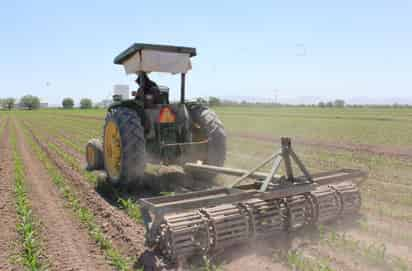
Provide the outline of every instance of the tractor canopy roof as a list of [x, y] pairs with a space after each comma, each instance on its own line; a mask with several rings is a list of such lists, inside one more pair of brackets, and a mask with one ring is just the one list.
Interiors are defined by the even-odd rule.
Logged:
[[114, 59], [114, 63], [117, 64], [123, 65], [127, 74], [136, 73], [141, 71], [148, 72], [154, 71], [159, 72], [165, 72], [174, 74], [177, 73], [185, 73], [191, 69], [190, 57], [196, 56], [196, 49], [194, 48], [177, 46], [161, 45], [139, 43], [135, 43], [121, 53]]

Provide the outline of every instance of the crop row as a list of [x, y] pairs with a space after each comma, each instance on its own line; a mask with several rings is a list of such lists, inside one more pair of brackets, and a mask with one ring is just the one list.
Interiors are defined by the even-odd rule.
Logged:
[[[64, 151], [58, 147], [50, 140], [45, 147], [48, 148], [48, 151], [51, 151], [58, 155], [64, 162], [83, 176], [86, 181], [95, 186], [99, 185], [99, 190], [106, 189], [105, 193], [109, 195], [111, 200], [115, 200], [120, 208], [125, 210], [126, 214], [130, 217], [137, 223], [141, 223], [141, 217], [140, 210], [138, 206], [135, 201], [130, 198], [126, 198], [122, 197], [118, 190], [109, 185], [100, 185], [97, 182], [96, 175], [90, 172], [84, 170], [84, 166], [82, 165], [80, 161], [68, 154]], [[39, 137], [41, 134], [40, 141], [45, 135], [37, 132], [31, 135]], [[107, 191], [108, 188], [111, 191]]]
[[38, 238], [39, 237], [36, 223], [35, 223], [31, 208], [26, 191], [24, 166], [20, 155], [17, 148], [16, 138], [14, 128], [11, 137], [11, 143], [13, 147], [14, 174], [15, 186], [14, 188], [16, 205], [16, 211], [18, 216], [17, 231], [19, 235], [19, 245], [21, 248], [21, 252], [17, 255], [18, 263], [20, 264], [29, 270], [43, 270], [45, 267], [45, 262], [41, 260], [41, 247]]
[[[79, 173], [92, 185], [97, 186], [98, 184], [98, 180], [97, 175], [84, 169], [84, 166], [81, 161], [77, 160], [77, 159], [60, 148], [54, 143], [52, 141], [48, 141], [47, 145], [48, 149], [55, 153], [65, 161], [71, 168]], [[118, 190], [112, 187], [105, 186], [110, 189], [109, 193], [110, 192], [112, 196], [116, 201], [122, 209], [124, 209], [129, 216], [136, 222], [141, 223], [141, 216], [139, 208], [137, 204], [132, 199], [128, 198], [123, 198]], [[38, 132], [34, 132], [32, 128], [32, 130], [36, 136], [40, 136]]]
[[109, 262], [118, 270], [129, 270], [130, 268], [131, 260], [124, 257], [114, 248], [110, 240], [105, 235], [100, 227], [96, 222], [96, 220], [93, 214], [88, 208], [83, 206], [72, 189], [67, 183], [67, 181], [63, 176], [59, 169], [51, 162], [47, 155], [33, 139], [27, 130], [24, 128], [25, 138], [38, 158], [43, 164], [62, 196], [67, 202], [70, 207], [82, 223], [87, 229], [90, 237], [97, 243], [104, 253]]
[[[57, 154], [68, 164], [75, 170], [79, 172], [88, 182], [96, 186], [98, 181], [96, 174], [90, 173], [92, 172], [85, 171], [80, 162], [70, 155], [63, 151], [53, 143], [49, 142], [48, 147]], [[126, 210], [126, 213], [136, 222], [141, 223], [141, 215], [140, 210], [137, 204], [133, 200], [129, 198], [125, 198], [121, 197], [119, 191], [112, 187], [109, 187], [112, 189], [108, 192], [112, 193], [113, 198], [115, 198], [120, 207]]]

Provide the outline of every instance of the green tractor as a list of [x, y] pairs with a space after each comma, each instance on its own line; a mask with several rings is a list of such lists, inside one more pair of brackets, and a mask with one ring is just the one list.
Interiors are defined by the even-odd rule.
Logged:
[[[136, 74], [138, 77], [136, 81], [139, 85], [138, 91], [132, 93], [133, 98], [124, 100], [119, 96], [115, 95], [113, 104], [108, 108], [103, 131], [103, 141], [96, 139], [90, 140], [86, 147], [87, 169], [92, 170], [104, 170], [107, 174], [108, 179], [115, 184], [127, 184], [134, 183], [141, 184], [146, 163], [169, 164], [182, 165], [187, 162], [193, 162], [218, 166], [223, 166], [226, 154], [226, 136], [223, 125], [214, 112], [201, 103], [185, 101], [185, 84], [186, 74], [191, 68], [191, 58], [196, 56], [196, 48], [136, 43], [121, 53], [114, 60], [114, 64], [122, 64], [127, 74]], [[148, 72], [159, 72], [181, 75], [180, 101], [173, 103], [169, 102], [169, 89], [158, 85], [149, 79]]]

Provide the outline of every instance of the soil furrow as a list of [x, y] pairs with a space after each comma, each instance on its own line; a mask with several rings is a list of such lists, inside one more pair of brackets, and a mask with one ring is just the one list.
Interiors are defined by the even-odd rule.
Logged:
[[0, 270], [18, 270], [18, 268], [11, 263], [11, 258], [13, 254], [17, 253], [17, 251], [13, 244], [17, 242], [18, 236], [16, 229], [17, 217], [15, 206], [15, 201], [13, 189], [14, 175], [14, 169], [12, 149], [9, 139], [10, 134], [9, 130], [10, 124], [8, 119], [5, 127], [4, 127], [0, 143]]
[[144, 234], [145, 230], [143, 225], [137, 224], [121, 210], [114, 207], [97, 193], [94, 187], [88, 183], [86, 179], [78, 172], [65, 163], [65, 161], [49, 149], [47, 145], [40, 141], [30, 128], [27, 128], [36, 142], [60, 170], [65, 177], [70, 180], [69, 184], [73, 186], [78, 193], [79, 199], [92, 211], [96, 218], [96, 221], [100, 226], [105, 234], [112, 242], [115, 248], [119, 250], [123, 255], [127, 255], [137, 260], [137, 257], [143, 253], [145, 249], [144, 242]]
[[28, 144], [26, 142], [22, 131], [19, 126], [17, 129], [18, 149], [24, 162], [27, 179], [28, 196], [35, 216], [41, 221], [40, 233], [44, 249], [44, 252], [53, 270], [110, 270], [112, 269], [106, 262], [103, 255], [98, 247], [89, 238], [86, 229], [84, 229], [71, 211], [64, 206], [64, 201], [60, 196], [50, 177], [45, 169], [35, 155], [31, 152]]

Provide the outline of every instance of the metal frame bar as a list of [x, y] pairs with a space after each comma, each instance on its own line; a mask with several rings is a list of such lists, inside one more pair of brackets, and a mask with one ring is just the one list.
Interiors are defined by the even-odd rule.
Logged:
[[[281, 178], [275, 179], [273, 178], [279, 169], [283, 160], [286, 172], [286, 178], [287, 182], [292, 183], [298, 180], [302, 180], [302, 178], [295, 178], [293, 172], [292, 161], [296, 163], [298, 167], [306, 178], [305, 178], [307, 183], [313, 183], [313, 180], [309, 172], [306, 168], [302, 162], [293, 150], [292, 147], [291, 139], [287, 137], [281, 137], [281, 149], [277, 152], [273, 154], [254, 168], [246, 172], [241, 176], [235, 180], [233, 184], [229, 187], [235, 187], [245, 180], [247, 178], [253, 176], [254, 173], [266, 165], [273, 160], [273, 165], [271, 170], [269, 174], [265, 176], [265, 179], [262, 184], [259, 190], [261, 192], [265, 192], [270, 182], [274, 180], [278, 182], [282, 179]], [[197, 167], [195, 165], [191, 165], [192, 169]]]
[[269, 184], [273, 179], [273, 178], [280, 166], [282, 161], [282, 156], [277, 156], [273, 163], [273, 164], [272, 168], [270, 172], [267, 176], [266, 178], [261, 185], [260, 189], [259, 190], [260, 192], [264, 192], [266, 191]]
[[181, 73], [181, 90], [180, 103], [183, 104], [184, 104], [185, 100], [185, 81], [186, 75], [185, 73]]
[[281, 154], [281, 151], [280, 151], [273, 154], [266, 159], [254, 168], [249, 171], [244, 173], [241, 177], [237, 178], [230, 187], [233, 187], [237, 186], [243, 181], [257, 171], [262, 168], [269, 163], [274, 159]]

